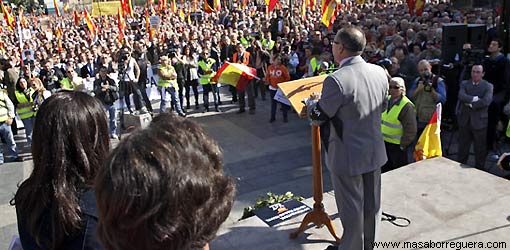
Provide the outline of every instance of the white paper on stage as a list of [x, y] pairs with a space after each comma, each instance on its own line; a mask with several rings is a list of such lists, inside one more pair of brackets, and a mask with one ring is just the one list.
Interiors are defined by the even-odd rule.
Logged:
[[291, 104], [287, 97], [285, 96], [280, 88], [279, 87], [275, 95], [274, 100], [275, 100], [281, 103], [285, 104], [289, 106], [291, 106]]

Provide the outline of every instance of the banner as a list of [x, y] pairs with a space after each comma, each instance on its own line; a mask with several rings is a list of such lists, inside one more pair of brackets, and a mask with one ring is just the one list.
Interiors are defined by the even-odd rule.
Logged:
[[117, 15], [118, 11], [118, 10], [121, 6], [120, 1], [110, 1], [106, 2], [93, 2], [92, 5], [92, 11], [91, 15], [94, 17], [109, 15]]

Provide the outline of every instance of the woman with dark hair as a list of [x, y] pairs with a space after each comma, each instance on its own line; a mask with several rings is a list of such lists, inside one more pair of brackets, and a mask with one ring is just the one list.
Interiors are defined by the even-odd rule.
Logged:
[[177, 250], [208, 249], [208, 244], [214, 237], [219, 227], [227, 217], [232, 206], [235, 190], [235, 185], [231, 178], [225, 176], [223, 172], [222, 154], [218, 145], [196, 124], [191, 121], [165, 113], [156, 116], [147, 128], [135, 131], [122, 140], [106, 161], [105, 167], [100, 170], [95, 181], [95, 186], [99, 216], [98, 235], [105, 249], [114, 250]]
[[193, 54], [192, 48], [189, 44], [183, 48], [183, 54], [182, 59], [184, 67], [185, 84], [184, 85], [185, 89], [186, 105], [186, 109], [190, 109], [190, 88], [192, 88], [195, 99], [195, 109], [199, 110], [198, 100], [199, 96], [198, 87], [198, 61]]
[[14, 103], [16, 108], [16, 112], [23, 123], [25, 131], [26, 138], [29, 145], [31, 145], [32, 139], [32, 135], [33, 121], [35, 114], [33, 107], [34, 107], [34, 103], [32, 97], [33, 93], [35, 92], [32, 88], [28, 86], [27, 80], [24, 78], [19, 78], [16, 84], [15, 97]]
[[32, 152], [34, 165], [33, 171], [29, 178], [21, 184], [11, 204], [16, 206], [19, 234], [24, 250], [43, 249], [101, 249], [94, 234], [97, 220], [93, 182], [97, 172], [107, 156], [109, 149], [109, 136], [106, 116], [101, 103], [93, 97], [81, 92], [69, 91], [60, 91], [48, 98], [40, 107], [34, 123]]

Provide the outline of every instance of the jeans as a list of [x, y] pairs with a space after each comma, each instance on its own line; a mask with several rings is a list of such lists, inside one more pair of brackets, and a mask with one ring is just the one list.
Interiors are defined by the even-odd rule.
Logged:
[[167, 105], [166, 94], [169, 93], [171, 98], [171, 104], [175, 107], [178, 114], [180, 115], [184, 114], [184, 113], [181, 107], [179, 99], [177, 98], [176, 91], [174, 87], [158, 87], [159, 92], [160, 90], [161, 98], [160, 109], [160, 113], [162, 113], [166, 112]]
[[202, 85], [203, 89], [203, 97], [204, 107], [207, 108], [209, 107], [209, 94], [212, 90], [213, 93], [214, 105], [216, 107], [218, 107], [218, 103], [217, 96], [218, 88], [216, 84], [217, 83], [209, 83], [211, 84]]
[[[11, 126], [6, 124], [4, 121], [0, 126], [0, 135], [8, 146], [8, 150], [11, 155], [15, 158], [19, 157], [18, 156], [16, 145], [13, 134], [11, 128]], [[3, 164], [4, 162], [3, 146], [4, 145], [0, 146], [0, 164]]]
[[116, 109], [114, 105], [109, 105], [105, 104], [104, 107], [109, 116], [109, 122], [110, 136], [115, 135], [117, 134], [116, 115]]
[[35, 117], [29, 117], [31, 118], [22, 119], [23, 124], [25, 129], [25, 133], [27, 140], [28, 144], [31, 145], [32, 139], [33, 124]]

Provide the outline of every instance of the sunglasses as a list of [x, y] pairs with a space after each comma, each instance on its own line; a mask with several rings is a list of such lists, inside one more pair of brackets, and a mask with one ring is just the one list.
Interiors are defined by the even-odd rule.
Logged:
[[389, 86], [389, 89], [400, 89], [400, 87], [398, 86]]

